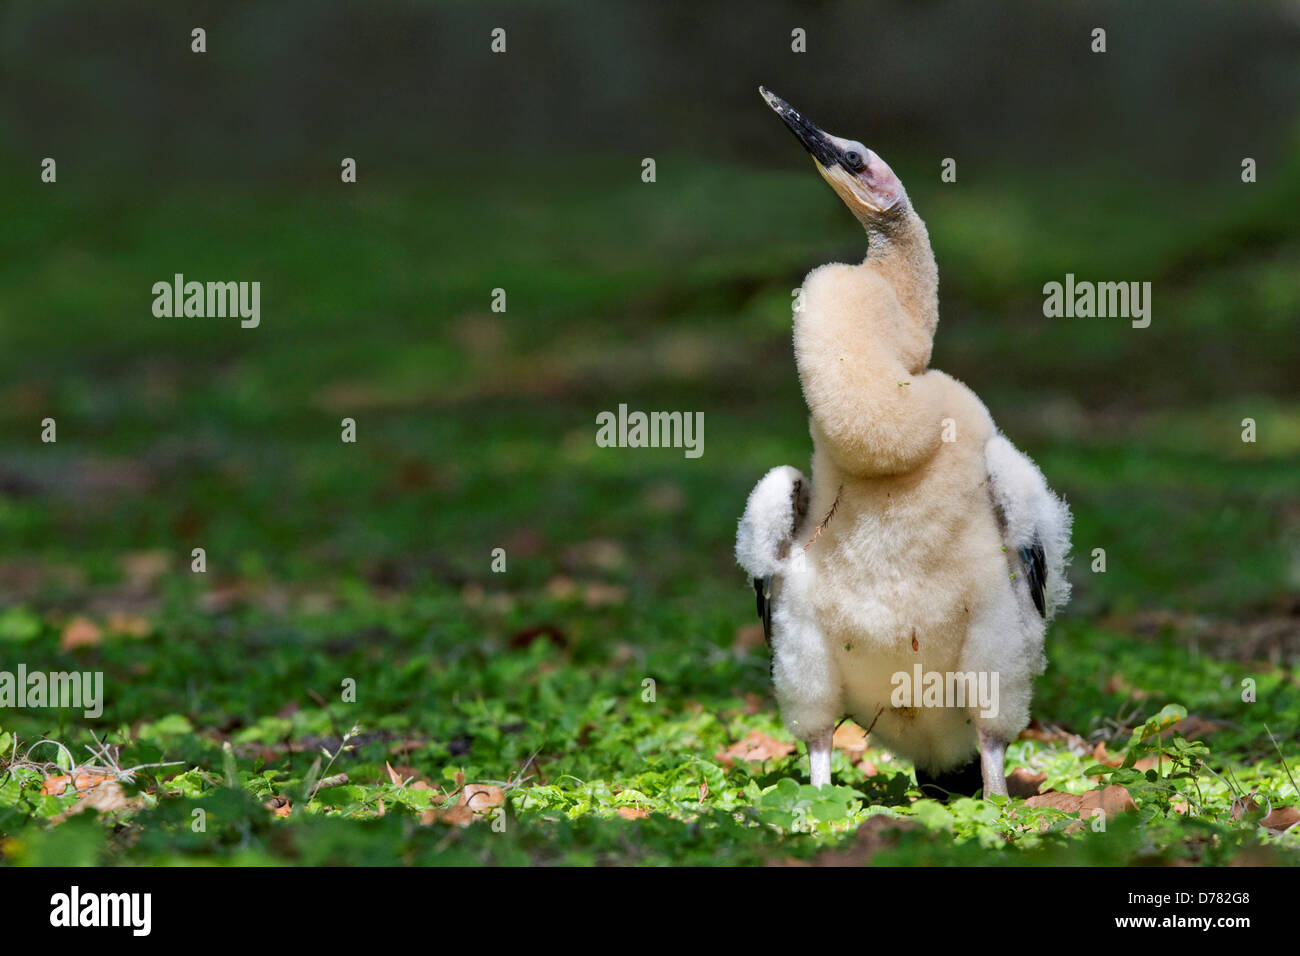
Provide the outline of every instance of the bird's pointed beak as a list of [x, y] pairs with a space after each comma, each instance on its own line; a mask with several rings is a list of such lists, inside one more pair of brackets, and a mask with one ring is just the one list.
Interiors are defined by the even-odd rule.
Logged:
[[865, 224], [893, 208], [904, 195], [902, 184], [882, 158], [859, 143], [832, 135], [819, 128], [778, 96], [760, 86], [760, 94], [815, 160], [818, 172], [850, 209], [857, 218]]
[[823, 168], [829, 169], [839, 164], [842, 158], [841, 151], [824, 132], [777, 95], [760, 86], [759, 90], [765, 101], [783, 121], [803, 146]]

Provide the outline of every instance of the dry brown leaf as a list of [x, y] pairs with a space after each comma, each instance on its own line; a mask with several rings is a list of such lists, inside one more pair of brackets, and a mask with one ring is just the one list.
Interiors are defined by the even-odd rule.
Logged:
[[1294, 806], [1276, 808], [1260, 821], [1260, 825], [1270, 830], [1279, 832], [1287, 830], [1300, 822], [1300, 814]]
[[69, 816], [87, 809], [94, 809], [104, 813], [126, 808], [130, 804], [121, 785], [116, 779], [105, 777], [97, 777], [98, 782], [82, 793], [76, 804], [68, 811]]
[[648, 810], [628, 806], [618, 807], [617, 813], [619, 817], [630, 820], [646, 818], [650, 815]]
[[[63, 822], [69, 817], [83, 812], [88, 809], [94, 809], [101, 813], [107, 813], [128, 808], [133, 805], [133, 801], [126, 797], [125, 791], [115, 777], [92, 772], [84, 772], [71, 779], [74, 784], [83, 784], [84, 788], [78, 788], [78, 800], [66, 811], [50, 819], [56, 825]], [[46, 780], [46, 785], [58, 780], [57, 789], [50, 788], [52, 793], [63, 793], [69, 781], [67, 775]]]
[[[1127, 789], [1120, 785], [1110, 785], [1101, 790], [1098, 802], [1101, 809], [1105, 812], [1107, 819], [1112, 819], [1121, 813], [1135, 812], [1137, 808], [1135, 802]], [[1087, 799], [1085, 799], [1084, 808], [1090, 809]]]
[[103, 636], [100, 627], [88, 618], [77, 616], [68, 621], [63, 630], [60, 645], [61, 651], [69, 651], [82, 647], [98, 646], [102, 641]]
[[1026, 799], [1026, 805], [1030, 807], [1050, 807], [1068, 813], [1078, 813], [1082, 804], [1082, 795], [1051, 790]]
[[66, 775], [58, 775], [49, 777], [43, 781], [41, 792], [44, 795], [59, 795], [63, 793], [70, 781], [70, 777]]
[[[1095, 762], [1112, 767], [1122, 766], [1123, 758], [1117, 755], [1108, 754], [1104, 742], [1099, 741], [1093, 751], [1092, 758]], [[1156, 768], [1159, 760], [1154, 756], [1146, 756], [1135, 761], [1133, 768], [1140, 772]]]
[[390, 781], [396, 786], [415, 791], [428, 791], [436, 793], [442, 792], [435, 786], [424, 776], [418, 772], [415, 768], [406, 766], [399, 766], [395, 768], [386, 762], [386, 771]]
[[735, 743], [725, 751], [720, 751], [715, 758], [726, 767], [733, 766], [736, 760], [758, 763], [787, 756], [795, 750], [795, 746], [778, 740], [756, 729], [750, 732], [744, 739]]
[[1109, 820], [1121, 813], [1135, 810], [1136, 806], [1127, 789], [1119, 785], [1110, 785], [1101, 790], [1095, 790], [1082, 794], [1074, 794], [1050, 791], [1029, 797], [1026, 801], [1026, 806], [1035, 807], [1052, 807], [1063, 812], [1090, 817], [1100, 808]]
[[1062, 735], [1045, 729], [1035, 720], [1030, 723], [1019, 735], [1018, 739], [1032, 740], [1042, 742], [1054, 742], [1059, 739]]
[[474, 811], [480, 813], [503, 804], [505, 800], [505, 794], [501, 787], [489, 784], [472, 784], [464, 786], [461, 792], [460, 803]]
[[842, 751], [853, 761], [858, 760], [868, 748], [867, 734], [864, 729], [851, 720], [846, 720], [838, 726], [834, 732], [832, 743], [833, 747]]
[[1038, 795], [1040, 791], [1040, 786], [1046, 779], [1046, 773], [1036, 773], [1024, 768], [1018, 768], [1005, 777], [1009, 796], [1016, 798], [1027, 798]]
[[1092, 756], [1093, 761], [1099, 764], [1111, 767], [1119, 767], [1123, 761], [1121, 757], [1117, 756], [1113, 756], [1108, 753], [1104, 742], [1100, 741], [1095, 746]]
[[1230, 816], [1232, 820], [1236, 821], [1241, 819], [1245, 815], [1259, 812], [1262, 808], [1258, 804], [1251, 795], [1247, 795], [1244, 800], [1234, 800], [1230, 810]]
[[431, 808], [422, 812], [420, 819], [421, 825], [429, 825], [437, 823], [466, 827], [474, 822], [475, 814], [467, 805], [457, 804], [446, 808]]
[[87, 771], [74, 771], [73, 786], [78, 791], [85, 791], [117, 779], [114, 774], [89, 770]]

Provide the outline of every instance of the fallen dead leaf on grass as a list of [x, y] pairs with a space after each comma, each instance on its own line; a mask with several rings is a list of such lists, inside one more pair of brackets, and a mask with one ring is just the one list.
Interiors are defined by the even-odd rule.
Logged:
[[1286, 831], [1300, 822], [1300, 814], [1294, 806], [1276, 808], [1261, 820], [1259, 825], [1276, 832]]
[[127, 797], [123, 788], [114, 776], [91, 772], [80, 772], [71, 777], [64, 775], [47, 778], [42, 787], [42, 793], [56, 795], [64, 793], [71, 782], [78, 794], [78, 799], [68, 810], [51, 818], [51, 824], [60, 824], [70, 817], [91, 809], [104, 813], [131, 808], [136, 803]]
[[399, 787], [404, 785], [413, 790], [437, 790], [426, 777], [415, 768], [407, 766], [394, 767], [386, 760], [385, 765], [390, 782]]
[[[1111, 767], [1120, 767], [1124, 761], [1120, 755], [1112, 755], [1106, 749], [1104, 742], [1099, 741], [1093, 750], [1092, 759], [1097, 763]], [[1156, 767], [1158, 762], [1155, 756], [1147, 756], [1134, 761], [1133, 769], [1142, 772]]]
[[724, 766], [731, 767], [738, 760], [754, 763], [762, 763], [772, 759], [777, 759], [787, 756], [795, 751], [795, 746], [776, 739], [758, 730], [752, 730], [744, 739], [735, 743], [726, 750], [717, 753], [715, 759]]
[[500, 806], [505, 802], [505, 794], [501, 787], [489, 784], [470, 784], [462, 788], [460, 803], [476, 812], [485, 812], [489, 809]]
[[458, 804], [445, 808], [431, 808], [421, 812], [420, 821], [422, 825], [431, 825], [437, 823], [466, 827], [474, 822], [476, 815], [469, 807], [462, 804]]
[[60, 650], [65, 651], [70, 651], [78, 648], [98, 646], [102, 641], [102, 631], [100, 627], [87, 617], [77, 616], [68, 621], [63, 630], [60, 642]]
[[1066, 813], [1092, 817], [1097, 809], [1102, 810], [1108, 819], [1112, 819], [1122, 813], [1136, 810], [1136, 805], [1131, 795], [1125, 787], [1118, 785], [1111, 785], [1099, 790], [1093, 790], [1083, 794], [1075, 794], [1052, 791], [1029, 797], [1026, 801], [1026, 807], [1051, 807]]
[[1013, 798], [1027, 798], [1039, 795], [1040, 791], [1040, 786], [1046, 779], [1046, 773], [1036, 773], [1024, 768], [1018, 768], [1008, 775], [1006, 779], [1009, 796]]
[[846, 720], [837, 727], [833, 736], [833, 748], [841, 750], [854, 762], [860, 759], [868, 748], [867, 734], [864, 729], [851, 720]]
[[43, 781], [41, 792], [44, 795], [61, 795], [70, 781], [70, 777], [66, 775], [60, 775], [48, 777]]

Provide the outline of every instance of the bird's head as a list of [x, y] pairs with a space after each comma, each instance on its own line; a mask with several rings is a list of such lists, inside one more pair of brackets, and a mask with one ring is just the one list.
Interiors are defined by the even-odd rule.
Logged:
[[838, 137], [823, 131], [779, 97], [760, 86], [761, 95], [813, 157], [818, 171], [860, 222], [870, 230], [877, 228], [896, 215], [906, 203], [906, 194], [900, 180], [883, 159], [859, 142]]

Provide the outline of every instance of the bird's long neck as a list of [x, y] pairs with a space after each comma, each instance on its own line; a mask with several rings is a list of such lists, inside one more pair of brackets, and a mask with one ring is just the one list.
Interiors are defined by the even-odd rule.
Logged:
[[833, 265], [814, 271], [806, 285], [804, 308], [796, 313], [794, 335], [796, 358], [818, 452], [827, 454], [841, 472], [861, 476], [897, 475], [913, 470], [939, 450], [943, 413], [949, 398], [949, 379], [926, 373], [937, 316], [937, 270], [924, 225], [909, 209], [901, 209], [886, 221], [867, 223], [871, 235], [868, 256], [859, 266]]
[[933, 337], [938, 320], [938, 270], [925, 225], [905, 198], [897, 211], [883, 219], [865, 224], [868, 235], [868, 252], [862, 266], [875, 270], [888, 280], [905, 311]]

